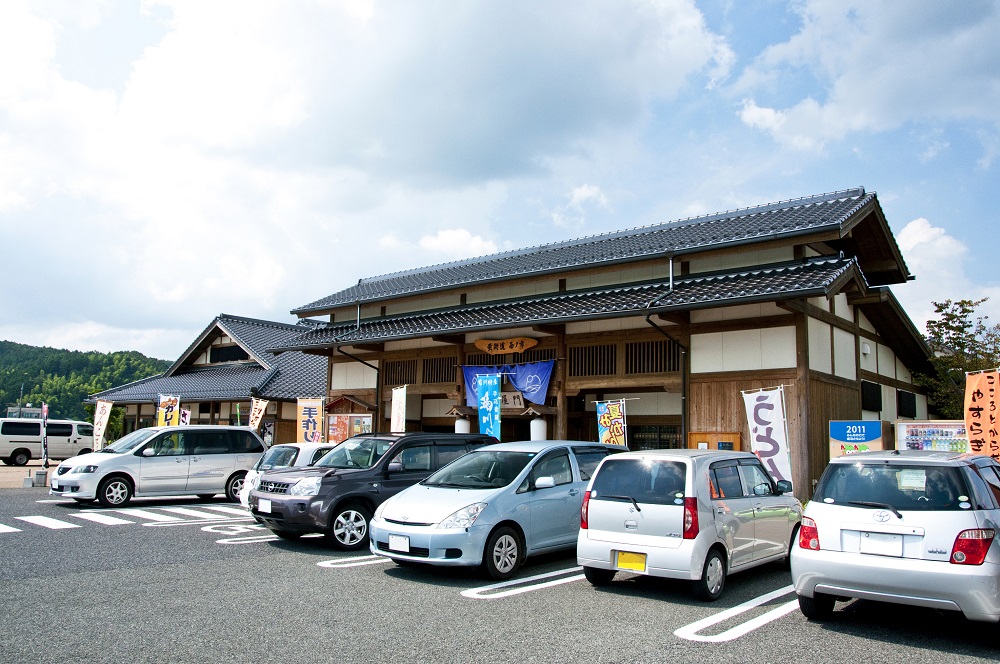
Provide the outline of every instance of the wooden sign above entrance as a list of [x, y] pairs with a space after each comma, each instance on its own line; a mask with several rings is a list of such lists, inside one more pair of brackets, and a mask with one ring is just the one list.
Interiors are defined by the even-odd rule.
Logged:
[[519, 353], [538, 345], [538, 339], [522, 337], [516, 338], [494, 340], [484, 339], [477, 340], [473, 343], [478, 349], [492, 355], [511, 353]]

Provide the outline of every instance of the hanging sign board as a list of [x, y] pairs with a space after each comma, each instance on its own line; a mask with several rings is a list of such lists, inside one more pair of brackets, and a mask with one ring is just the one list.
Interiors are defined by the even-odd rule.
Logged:
[[887, 449], [892, 449], [890, 437], [891, 427], [887, 421], [829, 421], [829, 432], [830, 458], [862, 452]]
[[493, 340], [483, 339], [476, 340], [474, 344], [476, 348], [491, 355], [511, 353], [519, 353], [538, 345], [538, 339], [522, 337], [513, 338]]

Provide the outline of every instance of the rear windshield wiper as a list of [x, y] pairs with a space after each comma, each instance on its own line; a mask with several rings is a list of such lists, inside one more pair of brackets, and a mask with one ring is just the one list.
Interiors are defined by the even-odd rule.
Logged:
[[902, 514], [893, 506], [887, 503], [866, 501], [848, 501], [848, 504], [887, 509], [893, 513], [897, 518], [902, 519]]
[[636, 511], [641, 512], [641, 508], [639, 506], [637, 502], [634, 498], [630, 496], [620, 495], [605, 495], [604, 498], [610, 498], [631, 501], [635, 507]]

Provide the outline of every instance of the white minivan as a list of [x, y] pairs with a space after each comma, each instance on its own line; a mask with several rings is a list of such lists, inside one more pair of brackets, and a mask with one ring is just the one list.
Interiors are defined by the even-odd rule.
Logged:
[[[39, 459], [43, 457], [42, 421], [38, 419], [22, 418], [0, 418], [0, 459], [7, 465], [24, 466], [30, 459]], [[93, 424], [80, 421], [50, 419], [46, 421], [45, 431], [48, 438], [48, 458], [54, 460], [62, 460], [93, 451]]]
[[51, 476], [50, 493], [81, 502], [97, 500], [106, 507], [123, 507], [134, 497], [155, 496], [195, 495], [206, 499], [222, 493], [236, 503], [247, 472], [257, 461], [265, 449], [264, 443], [254, 431], [245, 427], [214, 425], [146, 427], [133, 432], [97, 452], [75, 457], [62, 462]]

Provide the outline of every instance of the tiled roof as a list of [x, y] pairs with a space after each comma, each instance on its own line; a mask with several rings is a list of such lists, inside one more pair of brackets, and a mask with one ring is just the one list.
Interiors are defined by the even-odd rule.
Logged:
[[660, 281], [462, 306], [434, 311], [364, 320], [359, 325], [349, 324], [334, 325], [307, 332], [276, 349], [301, 349], [377, 342], [504, 327], [546, 324], [661, 313], [670, 311], [825, 295], [836, 290], [845, 279], [856, 278], [864, 282], [855, 260], [843, 258], [824, 258], [736, 271], [686, 276], [675, 279], [672, 291], [669, 282]]
[[875, 201], [875, 194], [858, 188], [750, 208], [670, 222], [507, 252], [360, 280], [356, 285], [293, 310], [293, 314], [303, 315], [361, 302], [369, 302], [455, 287], [465, 284], [483, 283], [578, 268], [611, 264], [664, 255], [679, 255], [720, 247], [740, 245], [828, 230], [842, 232], [855, 212]]
[[[161, 394], [178, 395], [184, 400], [248, 400], [253, 389], [263, 399], [291, 400], [299, 397], [320, 396], [325, 393], [327, 363], [325, 357], [294, 352], [273, 355], [269, 349], [295, 338], [321, 323], [309, 319], [301, 324], [289, 324], [220, 314], [164, 374], [107, 390], [90, 396], [88, 403], [98, 399], [106, 399], [119, 403], [151, 402]], [[212, 366], [192, 366], [191, 362], [220, 330], [235, 340], [251, 357], [250, 361]]]

